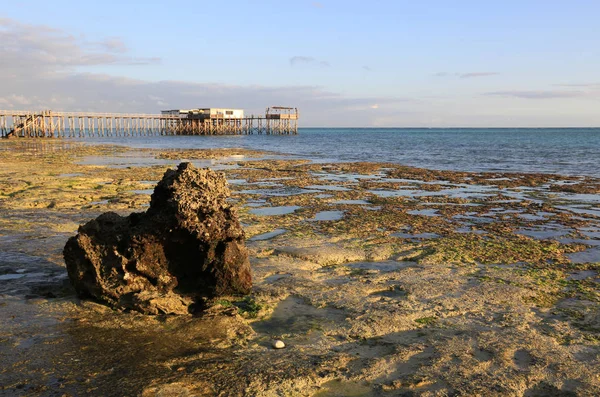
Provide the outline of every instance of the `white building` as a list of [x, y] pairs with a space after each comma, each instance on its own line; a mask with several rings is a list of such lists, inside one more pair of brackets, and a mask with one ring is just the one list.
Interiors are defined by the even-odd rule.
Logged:
[[161, 111], [161, 115], [172, 116], [179, 116], [180, 118], [201, 119], [244, 119], [244, 109], [211, 108], [199, 108], [197, 109], [188, 109], [166, 110]]

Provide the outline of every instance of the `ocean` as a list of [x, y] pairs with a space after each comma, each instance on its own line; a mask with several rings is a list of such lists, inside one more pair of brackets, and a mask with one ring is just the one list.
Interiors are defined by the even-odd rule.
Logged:
[[431, 169], [477, 172], [483, 171], [504, 172], [535, 172], [600, 177], [600, 128], [514, 128], [508, 129], [484, 128], [412, 129], [408, 128], [300, 128], [297, 136], [264, 135], [236, 136], [180, 136], [113, 138], [93, 138], [92, 143], [113, 143], [132, 147], [164, 149], [169, 148], [183, 149], [237, 147], [278, 152], [322, 162], [358, 161], [389, 162]]

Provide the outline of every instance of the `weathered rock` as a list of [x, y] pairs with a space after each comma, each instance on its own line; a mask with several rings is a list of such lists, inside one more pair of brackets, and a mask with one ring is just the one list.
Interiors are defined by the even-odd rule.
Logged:
[[144, 213], [133, 213], [125, 218], [110, 211], [80, 227], [77, 235], [69, 239], [63, 252], [70, 280], [79, 295], [96, 299], [117, 308], [130, 309], [150, 314], [167, 313], [188, 313], [193, 305], [204, 298], [227, 294], [248, 294], [252, 284], [247, 251], [244, 242], [245, 236], [235, 212], [226, 201], [230, 193], [224, 176], [207, 169], [196, 169], [189, 163], [181, 163], [176, 170], [168, 170], [152, 193], [150, 208]]
[[274, 340], [272, 343], [272, 347], [275, 349], [281, 349], [285, 348], [285, 343], [281, 340]]

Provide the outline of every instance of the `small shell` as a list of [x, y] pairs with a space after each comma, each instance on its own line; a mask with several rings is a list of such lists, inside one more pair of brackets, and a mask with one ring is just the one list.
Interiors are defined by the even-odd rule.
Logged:
[[280, 349], [285, 348], [285, 343], [281, 340], [274, 340], [272, 344], [273, 348], [276, 349]]

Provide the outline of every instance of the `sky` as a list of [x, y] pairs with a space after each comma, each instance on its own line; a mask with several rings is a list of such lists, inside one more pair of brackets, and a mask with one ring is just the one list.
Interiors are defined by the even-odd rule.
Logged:
[[247, 114], [263, 114], [267, 106], [291, 106], [300, 109], [300, 127], [600, 127], [600, 1], [510, 0], [499, 1], [435, 0], [409, 1], [299, 0], [277, 1], [121, 1], [105, 0], [100, 2], [0, 0], [0, 109], [152, 113], [167, 109], [210, 107], [244, 108]]

